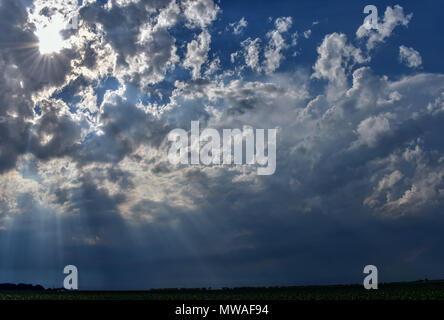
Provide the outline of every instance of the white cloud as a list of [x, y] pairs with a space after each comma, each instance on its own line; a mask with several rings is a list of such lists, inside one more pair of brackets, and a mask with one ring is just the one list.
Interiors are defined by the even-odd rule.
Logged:
[[[241, 42], [242, 49], [231, 54], [231, 62], [235, 63], [238, 58], [243, 56], [245, 60], [245, 65], [243, 65], [237, 70], [242, 70], [247, 67], [257, 72], [264, 72], [267, 74], [272, 74], [280, 67], [281, 63], [285, 58], [283, 51], [291, 47], [296, 47], [299, 35], [297, 31], [290, 34], [289, 31], [293, 23], [292, 17], [280, 17], [275, 20], [274, 28], [266, 33], [267, 43], [262, 50], [261, 45], [262, 40], [258, 38], [253, 39], [249, 38]], [[293, 56], [297, 55], [296, 51]], [[261, 56], [263, 57], [261, 62]]]
[[192, 40], [187, 46], [187, 51], [185, 59], [183, 64], [184, 66], [192, 69], [192, 75], [193, 79], [199, 78], [201, 74], [201, 69], [203, 64], [207, 62], [208, 58], [208, 53], [210, 49], [211, 36], [207, 30], [203, 30], [199, 36], [197, 40]]
[[370, 147], [376, 146], [379, 137], [384, 134], [390, 131], [390, 124], [388, 118], [382, 115], [379, 115], [374, 117], [370, 117], [364, 120], [358, 125], [357, 132], [359, 136], [358, 144], [366, 144]]
[[143, 87], [149, 84], [157, 83], [163, 80], [167, 71], [174, 68], [175, 64], [180, 61], [176, 53], [175, 39], [169, 33], [167, 29], [157, 24], [153, 26], [148, 23], [141, 26], [138, 40], [136, 48], [137, 52], [133, 55], [128, 55], [125, 59], [126, 64], [121, 65], [117, 69], [117, 77], [123, 81], [128, 81], [127, 76], [132, 81], [138, 82]]
[[185, 0], [182, 2], [182, 6], [184, 9], [184, 14], [188, 21], [188, 26], [191, 28], [198, 27], [205, 28], [209, 25], [216, 19], [218, 14], [220, 10], [219, 6], [215, 4], [213, 0]]
[[[416, 214], [423, 212], [425, 208], [432, 207], [442, 202], [444, 194], [444, 187], [443, 183], [444, 173], [444, 165], [442, 158], [438, 160], [433, 159], [431, 153], [423, 149], [421, 139], [418, 139], [405, 148], [395, 151], [382, 161], [387, 164], [387, 167], [381, 171], [392, 170], [389, 168], [404, 168], [405, 173], [401, 172], [400, 169], [396, 169], [391, 174], [387, 174], [382, 177], [374, 188], [374, 190], [363, 202], [364, 205], [385, 216], [397, 218], [407, 215]], [[380, 173], [373, 174], [372, 180], [377, 180]]]
[[180, 13], [180, 9], [176, 1], [174, 0], [170, 2], [170, 4], [165, 9], [161, 10], [157, 18], [157, 25], [160, 27], [171, 27], [175, 25], [178, 22]]
[[265, 53], [264, 70], [268, 75], [278, 69], [284, 57], [281, 51], [289, 47], [282, 34], [286, 32], [291, 28], [292, 24], [292, 17], [281, 17], [276, 19], [275, 24], [275, 29], [267, 33], [267, 38], [269, 38], [269, 42], [265, 49]]
[[240, 43], [244, 50], [243, 49], [243, 53], [245, 58], [245, 64], [250, 68], [255, 71], [260, 72], [262, 69], [259, 62], [260, 48], [260, 39], [258, 38], [252, 40], [249, 38]]
[[422, 65], [422, 59], [420, 53], [412, 48], [411, 48], [401, 45], [399, 49], [399, 53], [400, 61], [404, 63], [409, 67], [412, 68], [416, 68]]
[[288, 31], [291, 27], [293, 22], [291, 17], [280, 17], [276, 19], [275, 23], [276, 29], [279, 33], [283, 33]]
[[393, 8], [389, 6], [386, 9], [384, 16], [383, 21], [378, 23], [378, 26], [376, 30], [372, 29], [368, 29], [363, 23], [356, 32], [357, 38], [368, 38], [367, 43], [367, 47], [369, 50], [374, 48], [378, 42], [384, 42], [386, 38], [390, 37], [394, 29], [398, 26], [407, 26], [412, 18], [413, 14], [405, 15], [402, 7], [396, 4]]
[[221, 62], [219, 57], [217, 57], [212, 60], [207, 69], [205, 72], [205, 74], [207, 77], [212, 75], [214, 74], [221, 69]]
[[238, 22], [230, 23], [229, 25], [235, 35], [240, 35], [247, 26], [248, 26], [248, 22], [246, 21], [244, 17], [242, 17]]
[[338, 86], [344, 86], [347, 81], [347, 76], [346, 74], [350, 67], [357, 63], [362, 63], [366, 62], [370, 59], [363, 57], [361, 50], [347, 43], [347, 38], [345, 34], [332, 33], [332, 34], [326, 35], [323, 41], [317, 50], [319, 55], [314, 67], [313, 78], [326, 79]]

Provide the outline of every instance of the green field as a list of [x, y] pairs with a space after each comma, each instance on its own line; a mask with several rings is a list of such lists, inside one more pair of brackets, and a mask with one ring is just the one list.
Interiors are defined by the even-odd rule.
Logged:
[[20, 292], [11, 291], [5, 292], [0, 292], [0, 300], [444, 300], [444, 281], [430, 281], [426, 282], [417, 282], [401, 283], [381, 284], [378, 290], [367, 291], [361, 285], [337, 286], [317, 286], [295, 287], [251, 288], [226, 289], [220, 290], [192, 289], [169, 289], [142, 291], [87, 291], [65, 292], [50, 291]]

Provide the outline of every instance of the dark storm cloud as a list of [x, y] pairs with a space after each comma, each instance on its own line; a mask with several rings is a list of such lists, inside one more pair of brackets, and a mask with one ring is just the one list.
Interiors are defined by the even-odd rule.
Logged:
[[[3, 1], [0, 7], [0, 25], [2, 29], [0, 36], [0, 65], [2, 72], [0, 79], [0, 110], [2, 138], [1, 168], [2, 172], [13, 168], [18, 156], [30, 150], [33, 142], [30, 131], [31, 125], [28, 121], [34, 117], [34, 103], [32, 99], [32, 94], [48, 86], [61, 85], [65, 80], [67, 75], [71, 70], [70, 60], [76, 55], [73, 51], [65, 50], [60, 54], [55, 55], [50, 62], [41, 56], [38, 49], [38, 40], [34, 33], [36, 27], [27, 21], [26, 9], [23, 1]], [[54, 128], [60, 128], [64, 125], [54, 124]], [[63, 139], [59, 131], [56, 139]]]
[[93, 3], [88, 6], [81, 9], [80, 13], [82, 20], [91, 25], [98, 23], [103, 25], [107, 38], [112, 45], [114, 49], [118, 51], [120, 55], [120, 59], [124, 59], [128, 55], [133, 55], [136, 51], [136, 46], [139, 28], [144, 21], [148, 21], [149, 16], [147, 11], [144, 10], [143, 6], [138, 6], [133, 3], [125, 7], [114, 6], [109, 10], [105, 9], [97, 3]]
[[43, 160], [56, 157], [62, 157], [71, 153], [74, 146], [81, 138], [81, 127], [82, 123], [74, 120], [67, 107], [60, 106], [55, 103], [47, 102], [43, 101], [40, 105], [43, 114], [36, 122], [31, 131], [30, 144], [31, 146], [29, 151], [33, 152], [38, 158]]
[[29, 138], [28, 134], [30, 126], [29, 124], [25, 124], [21, 119], [4, 119], [0, 124], [0, 132], [1, 136], [0, 140], [1, 144], [0, 149], [0, 174], [15, 167], [18, 156], [22, 154], [26, 151], [27, 147], [28, 138]]
[[161, 122], [155, 120], [151, 115], [146, 113], [135, 105], [126, 101], [117, 96], [115, 101], [108, 103], [104, 103], [100, 117], [102, 124], [101, 129], [104, 133], [99, 135], [96, 134], [87, 139], [80, 145], [75, 146], [71, 155], [74, 161], [83, 162], [105, 162], [116, 163], [122, 160], [125, 156], [129, 155], [139, 147], [142, 143], [158, 146], [163, 140], [165, 136], [169, 131], [167, 126]]
[[15, 47], [15, 50], [20, 50], [20, 46], [34, 40], [32, 36], [20, 29], [24, 24], [26, 20], [26, 13], [20, 4], [12, 1], [3, 2], [0, 8], [0, 24], [2, 31], [0, 38], [0, 67], [2, 71], [0, 78], [0, 115], [1, 119], [0, 124], [1, 137], [0, 172], [6, 171], [14, 167], [18, 156], [25, 152], [27, 143], [29, 124], [25, 123], [24, 119], [32, 117], [32, 106], [29, 93], [24, 87], [24, 79], [21, 71], [18, 66], [14, 64], [14, 58], [9, 50], [5, 48]]
[[[142, 87], [150, 83], [156, 83], [162, 80], [168, 68], [172, 67], [176, 63], [175, 48], [175, 38], [169, 34], [168, 27], [174, 26], [176, 17], [166, 14], [167, 24], [163, 25], [159, 20], [159, 9], [168, 12], [167, 8], [171, 1], [142, 1], [135, 3], [130, 3], [124, 6], [119, 6], [115, 4], [108, 10], [98, 4], [94, 3], [84, 7], [80, 10], [81, 19], [93, 28], [96, 28], [96, 24], [103, 26], [104, 36], [107, 43], [111, 44], [114, 50], [118, 53], [117, 64], [118, 69], [122, 69], [123, 77], [126, 81]], [[88, 52], [88, 60], [92, 59], [93, 52]], [[136, 68], [137, 72], [131, 72], [132, 68]], [[134, 64], [141, 64], [135, 67]]]

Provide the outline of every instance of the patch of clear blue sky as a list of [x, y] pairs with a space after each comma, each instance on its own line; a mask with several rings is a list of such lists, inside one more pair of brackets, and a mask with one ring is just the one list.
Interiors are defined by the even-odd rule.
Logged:
[[[228, 51], [232, 51], [238, 46], [239, 42], [247, 38], [263, 37], [267, 31], [273, 28], [273, 23], [268, 21], [269, 17], [291, 16], [293, 20], [293, 26], [289, 32], [298, 31], [300, 35], [296, 49], [299, 54], [295, 57], [287, 56], [279, 71], [291, 70], [296, 67], [304, 67], [311, 68], [317, 58], [316, 48], [320, 45], [325, 35], [334, 32], [345, 33], [350, 41], [358, 44], [355, 39], [355, 33], [365, 17], [363, 10], [366, 5], [372, 4], [378, 7], [379, 18], [383, 17], [386, 7], [398, 4], [403, 7], [406, 14], [413, 13], [413, 17], [408, 27], [397, 27], [390, 38], [375, 49], [371, 65], [376, 73], [392, 76], [411, 71], [398, 62], [399, 46], [404, 45], [419, 51], [423, 59], [423, 72], [444, 73], [444, 65], [441, 53], [444, 47], [442, 36], [444, 29], [444, 2], [435, 0], [381, 1], [368, 0], [364, 1], [349, 0], [337, 1], [319, 0], [315, 1], [305, 0], [290, 0], [270, 1], [263, 0], [259, 1], [221, 1], [220, 5], [223, 10], [222, 18], [215, 23], [216, 29], [221, 29], [229, 23], [239, 21], [243, 16], [248, 22], [248, 26], [242, 35], [236, 36], [225, 32], [221, 36], [213, 35], [213, 50], [219, 50], [224, 57]], [[311, 38], [307, 40], [302, 37], [302, 33], [308, 29], [312, 30]], [[311, 25], [315, 21], [319, 21], [317, 25]]]
[[[410, 1], [367, 1], [345, 0], [332, 1], [324, 0], [312, 1], [308, 0], [250, 1], [229, 1], [219, 2], [222, 11], [217, 20], [209, 28], [212, 38], [211, 49], [209, 55], [210, 60], [216, 56], [220, 57], [222, 70], [233, 68], [230, 58], [230, 54], [239, 50], [241, 42], [248, 38], [260, 38], [262, 47], [267, 44], [266, 33], [274, 28], [274, 20], [278, 17], [292, 16], [293, 25], [288, 34], [299, 32], [298, 46], [284, 51], [285, 58], [277, 72], [294, 72], [298, 67], [310, 71], [318, 56], [316, 50], [326, 35], [335, 32], [346, 34], [350, 42], [365, 49], [365, 42], [356, 40], [355, 33], [365, 17], [363, 10], [366, 5], [371, 4], [377, 6], [380, 20], [383, 17], [386, 7], [398, 4], [404, 8], [405, 14], [413, 13], [413, 17], [407, 28], [398, 26], [384, 44], [379, 44], [372, 54], [371, 66], [375, 73], [395, 79], [409, 73], [421, 71], [436, 73], [444, 73], [444, 65], [441, 53], [444, 48], [444, 42], [442, 42], [444, 2], [434, 0]], [[178, 65], [175, 70], [167, 73], [165, 80], [158, 84], [151, 86], [147, 92], [139, 92], [139, 97], [145, 105], [150, 102], [162, 104], [168, 102], [176, 80], [184, 81], [190, 78], [189, 71]], [[399, 62], [399, 45], [411, 47], [420, 52], [423, 59], [423, 64], [420, 70], [411, 70]], [[183, 61], [186, 53], [186, 44], [197, 36], [202, 31], [198, 29], [190, 30], [181, 26], [171, 30], [172, 35], [177, 39], [178, 54]], [[100, 104], [106, 90], [116, 90], [118, 85], [116, 78], [100, 79], [94, 87]], [[79, 101], [74, 88], [67, 86], [53, 97], [62, 99], [71, 106]], [[243, 17], [248, 21], [248, 25], [239, 36], [226, 29], [230, 23], [239, 21]], [[247, 70], [245, 78], [256, 78], [261, 76]], [[303, 38], [303, 32], [309, 29], [313, 30], [309, 39]], [[97, 5], [104, 5], [108, 0], [99, 0]], [[162, 96], [148, 93], [162, 92]], [[297, 56], [291, 56], [296, 50]]]

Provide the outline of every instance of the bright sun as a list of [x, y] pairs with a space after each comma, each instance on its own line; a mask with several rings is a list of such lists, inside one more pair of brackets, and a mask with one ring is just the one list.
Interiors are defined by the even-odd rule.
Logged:
[[36, 33], [35, 33], [39, 40], [39, 50], [42, 55], [45, 55], [55, 53], [59, 53], [64, 47], [65, 49], [66, 44], [60, 32], [63, 30], [64, 26], [62, 22], [57, 19], [49, 24], [37, 29]]

